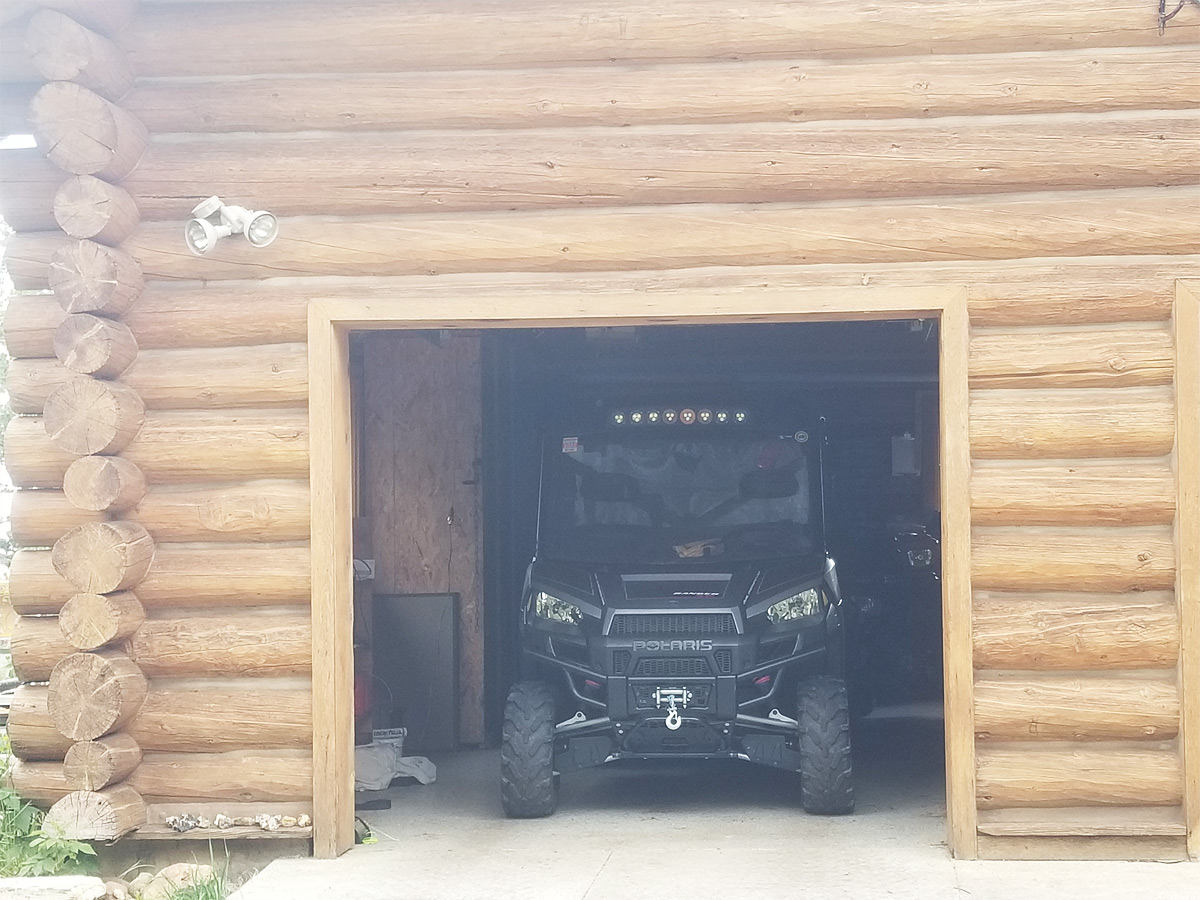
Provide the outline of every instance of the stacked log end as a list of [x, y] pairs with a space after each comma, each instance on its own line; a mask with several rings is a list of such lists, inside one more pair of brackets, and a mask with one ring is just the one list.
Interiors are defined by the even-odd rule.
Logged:
[[[44, 486], [61, 488], [58, 533], [41, 525], [24, 538], [52, 544], [51, 565], [70, 593], [56, 615], [22, 615], [14, 635], [14, 655], [23, 684], [17, 693], [10, 722], [11, 745], [20, 760], [12, 781], [25, 798], [51, 807], [45, 821], [67, 837], [84, 840], [112, 840], [140, 827], [147, 822], [146, 803], [128, 780], [142, 760], [142, 747], [127, 731], [147, 698], [147, 677], [124, 649], [146, 618], [133, 589], [147, 576], [156, 553], [153, 539], [138, 522], [115, 518], [139, 503], [146, 490], [145, 478], [135, 463], [115, 456], [135, 439], [144, 424], [145, 408], [137, 390], [115, 380], [135, 361], [140, 347], [121, 316], [136, 302], [144, 283], [139, 265], [114, 247], [132, 234], [139, 221], [137, 205], [119, 183], [136, 168], [149, 141], [145, 127], [117, 104], [135, 81], [124, 51], [88, 25], [106, 28], [105, 20], [81, 22], [57, 10], [42, 10], [32, 17], [25, 39], [32, 65], [48, 81], [31, 96], [29, 120], [50, 162], [65, 174], [53, 202], [54, 219], [67, 236], [79, 240], [62, 245], [49, 259], [48, 281], [63, 312], [54, 329], [53, 350], [66, 374], [30, 403], [41, 413], [46, 438], [68, 466]], [[83, 520], [71, 516], [70, 507], [84, 512]]]

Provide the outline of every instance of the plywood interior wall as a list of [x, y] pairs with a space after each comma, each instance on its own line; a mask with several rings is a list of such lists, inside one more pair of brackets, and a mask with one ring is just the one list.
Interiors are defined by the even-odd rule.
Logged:
[[[725, 292], [730, 316], [771, 294], [850, 285], [877, 291], [966, 285], [969, 307], [976, 767], [979, 844], [1017, 840], [1063, 854], [1062, 839], [1155, 838], [1175, 847], [1199, 831], [1196, 737], [1179, 726], [1196, 690], [1178, 676], [1197, 652], [1179, 587], [1176, 352], [1171, 327], [1178, 278], [1200, 276], [1194, 236], [1200, 232], [1200, 10], [1188, 3], [1160, 35], [1152, 2], [1123, 0], [1098, 6], [1023, 0], [897, 2], [858, 8], [837, 0], [729, 5], [711, 0], [629, 1], [590, 10], [549, 0], [505, 4], [321, 2], [57, 3], [68, 21], [32, 22], [40, 4], [15, 4], [0, 35], [3, 122], [39, 132], [42, 149], [4, 154], [0, 210], [15, 230], [4, 260], [19, 290], [5, 321], [16, 419], [6, 435], [9, 470], [17, 486], [12, 602], [25, 618], [13, 645], [42, 648], [23, 689], [25, 791], [48, 802], [63, 793], [62, 756], [38, 682], [68, 650], [55, 617], [73, 589], [52, 566], [51, 550], [74, 526], [137, 522], [154, 542], [153, 562], [134, 589], [147, 614], [132, 649], [150, 692], [126, 725], [147, 755], [126, 781], [151, 801], [308, 803], [310, 755], [308, 581], [306, 308], [312, 300], [469, 297], [484, 310], [502, 296], [554, 297], [562, 314], [582, 319], [609, 292], [681, 296], [697, 290]], [[281, 215], [280, 239], [259, 251], [232, 237], [203, 259], [185, 252], [180, 228], [193, 204], [211, 195]], [[124, 411], [145, 406], [100, 447], [56, 442], [44, 427], [53, 392], [78, 376]], [[64, 473], [77, 456], [100, 454], [133, 462], [148, 481], [144, 499], [120, 511], [83, 509], [63, 496]], [[90, 369], [57, 334], [70, 312], [120, 323], [135, 339], [133, 359]], [[94, 37], [82, 62], [26, 49], [81, 27]], [[402, 570], [441, 589], [441, 564]], [[440, 514], [450, 497], [410, 497]], [[271, 650], [259, 661], [237, 655], [247, 643]], [[205, 703], [222, 698], [220, 733]], [[471, 524], [454, 500], [464, 539]]]

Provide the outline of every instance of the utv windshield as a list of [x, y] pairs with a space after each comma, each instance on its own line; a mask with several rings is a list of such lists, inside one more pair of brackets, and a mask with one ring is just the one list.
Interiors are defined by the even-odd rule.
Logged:
[[678, 563], [682, 561], [727, 561], [786, 558], [810, 554], [820, 549], [817, 467], [813, 446], [804, 433], [782, 435], [744, 432], [730, 435], [679, 436], [660, 433], [570, 437], [552, 442], [545, 451], [539, 533], [539, 554], [546, 558], [603, 563]]

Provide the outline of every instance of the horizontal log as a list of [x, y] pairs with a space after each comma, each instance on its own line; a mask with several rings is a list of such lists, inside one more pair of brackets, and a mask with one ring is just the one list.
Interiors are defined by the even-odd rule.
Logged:
[[[136, 594], [148, 610], [176, 608], [254, 606], [305, 604], [310, 602], [310, 556], [307, 544], [227, 544], [159, 544], [148, 574], [137, 587]], [[53, 570], [48, 550], [20, 550], [15, 554], [11, 568], [10, 589], [12, 606], [22, 615], [54, 615], [77, 590]]]
[[[46, 828], [70, 840], [91, 841], [113, 841], [146, 824], [146, 805], [137, 791], [125, 784], [115, 786], [96, 791], [76, 790], [55, 803], [45, 816]], [[68, 773], [68, 782], [72, 781]]]
[[154, 143], [122, 186], [134, 198], [143, 221], [179, 221], [180, 211], [195, 204], [197, 185], [223, 197], [236, 197], [252, 184], [254, 204], [281, 216], [359, 216], [416, 213], [700, 203], [827, 202], [1043, 190], [1082, 190], [1194, 184], [1200, 176], [1200, 151], [1191, 110], [1095, 116], [1019, 116], [910, 122], [898, 121], [625, 129], [616, 140], [608, 129], [509, 130], [477, 133], [468, 141], [457, 131], [420, 131], [397, 135], [297, 136], [246, 134]]
[[16, 675], [22, 682], [47, 682], [55, 665], [77, 651], [66, 638], [59, 627], [57, 616], [34, 616], [20, 615], [13, 628], [11, 647], [13, 668]]
[[976, 795], [980, 809], [1011, 807], [1047, 807], [1101, 805], [1175, 805], [1180, 803], [1182, 791], [1182, 767], [1176, 750], [1108, 748], [1087, 748], [985, 747], [977, 749]]
[[[58, 225], [54, 217], [53, 201], [55, 193], [67, 178], [67, 174], [48, 160], [40, 148], [4, 150], [5, 165], [0, 168], [0, 215], [11, 228], [17, 231], [44, 231], [57, 229]], [[26, 121], [26, 134], [32, 126]], [[3, 84], [3, 89], [7, 90], [11, 86]]]
[[1068, 329], [974, 330], [970, 339], [969, 375], [972, 388], [1017, 388], [1120, 387], [1170, 384], [1174, 374], [1174, 353], [1171, 333], [1167, 328], [1131, 329]]
[[22, 760], [45, 761], [62, 761], [73, 741], [59, 733], [50, 716], [48, 706], [48, 686], [44, 684], [22, 684], [14, 691], [6, 728], [13, 753]]
[[[160, 487], [151, 491], [125, 515], [144, 527], [156, 542], [245, 541], [280, 542], [307, 539], [310, 527], [308, 485], [299, 481], [265, 480], [210, 487]], [[49, 547], [71, 527], [87, 522], [102, 522], [108, 519], [106, 513], [79, 509], [59, 490], [17, 491], [13, 496], [10, 520], [14, 539], [23, 547]]]
[[129, 328], [121, 322], [89, 314], [74, 314], [67, 317], [56, 329], [54, 343], [55, 355], [68, 371], [104, 379], [117, 377], [126, 370], [137, 356], [139, 347]]
[[1018, 591], [1106, 591], [1117, 592], [1173, 589], [1175, 581], [1175, 554], [1172, 530], [1168, 527], [1112, 528], [1106, 527], [1078, 527], [1074, 528], [1030, 527], [1024, 528], [976, 526], [972, 530], [971, 561], [972, 586], [976, 590]]
[[71, 238], [93, 241], [106, 246], [116, 246], [130, 236], [137, 227], [140, 219], [136, 203], [125, 190], [91, 175], [77, 175], [68, 179], [56, 192], [54, 199], [54, 217], [61, 229]]
[[96, 791], [123, 780], [137, 767], [142, 757], [142, 751], [134, 739], [124, 731], [92, 741], [78, 742], [69, 749], [64, 760], [64, 772], [68, 782], [78, 791]]
[[26, 35], [26, 44], [34, 67], [49, 81], [66, 81], [75, 82], [113, 101], [121, 99], [134, 83], [134, 73], [124, 53], [109, 39], [84, 27], [71, 17], [55, 10], [42, 10], [31, 18]]
[[57, 662], [49, 679], [48, 705], [52, 721], [61, 733], [78, 741], [89, 741], [120, 729], [133, 719], [145, 698], [148, 686], [145, 676], [125, 654], [117, 650], [104, 650], [90, 653], [77, 652]]
[[[204, 259], [180, 252], [178, 223], [147, 222], [121, 247], [139, 262], [147, 278], [209, 280], [327, 275], [406, 275], [463, 272], [681, 268], [691, 266], [906, 262], [1094, 255], [1191, 254], [1200, 224], [1200, 191], [1176, 188], [1081, 192], [1017, 199], [1007, 196], [942, 202], [870, 203], [854, 206], [686, 206], [612, 210], [528, 211], [500, 215], [457, 213], [349, 219], [282, 218], [279, 237], [267, 248], [254, 248], [243, 240], [224, 240]], [[11, 239], [14, 282], [22, 273], [20, 261], [44, 239], [37, 234]], [[42, 251], [58, 246], [53, 240]]]
[[270, 688], [260, 681], [252, 688], [189, 690], [152, 690], [128, 730], [144, 750], [204, 753], [225, 752], [240, 749], [306, 749], [312, 746], [312, 699], [309, 691]]
[[[1129, 257], [1118, 260], [1078, 258], [1021, 261], [812, 266], [712, 267], [697, 270], [584, 273], [516, 273], [377, 278], [319, 278], [282, 281], [150, 282], [135, 305], [122, 315], [143, 348], [258, 345], [306, 340], [306, 307], [309, 299], [350, 295], [369, 300], [403, 296], [418, 304], [468, 294], [501, 307], [504, 295], [535, 298], [549, 294], [576, 298], [568, 313], [599, 306], [614, 294], [638, 295], [648, 306], [658, 299], [703, 289], [728, 294], [730, 304], [752, 306], [756, 294], [765, 290], [855, 286], [879, 291], [950, 283], [969, 285], [969, 309], [975, 325], [1031, 325], [1169, 321], [1178, 277], [1200, 277], [1200, 262], [1193, 257]], [[10, 298], [4, 324], [8, 351], [15, 357], [53, 357], [52, 333], [62, 320], [61, 310], [44, 296], [18, 294]]]
[[[120, 378], [120, 383], [136, 391], [147, 409], [227, 409], [253, 407], [297, 407], [307, 404], [307, 347], [303, 344], [281, 344], [257, 347], [251, 354], [240, 348], [146, 350], [141, 352]], [[14, 410], [21, 413], [40, 413], [52, 389], [79, 375], [56, 360], [44, 359], [23, 359], [12, 362], [9, 375], [10, 391]]]
[[1166, 525], [1174, 520], [1176, 501], [1175, 477], [1168, 462], [1164, 459], [1048, 465], [977, 462], [972, 466], [971, 481], [972, 523], [979, 525]]
[[[257, 679], [251, 689], [244, 682], [232, 688], [181, 689], [175, 688], [151, 689], [126, 732], [143, 750], [207, 753], [249, 748], [264, 749], [306, 749], [312, 745], [312, 704], [310, 691], [276, 688], [266, 679]], [[18, 688], [8, 726], [16, 755], [28, 760], [62, 760], [72, 743], [55, 729], [48, 710], [47, 685], [24, 685]]]
[[[582, 125], [697, 124], [974, 115], [985, 109], [989, 115], [1067, 111], [1088, 112], [1145, 108], [1151, 95], [1156, 109], [1187, 108], [1200, 103], [1200, 74], [1193, 49], [1170, 46], [1132, 49], [1068, 51], [1040, 56], [1028, 54], [894, 58], [883, 61], [796, 60], [711, 62], [703, 65], [574, 66], [542, 70], [426, 71], [328, 76], [303, 74], [290, 77], [216, 78], [210, 70], [205, 81], [140, 81], [120, 103], [154, 132], [288, 132], [312, 130], [500, 129]], [[1164, 68], [1177, 76], [1163, 81]]]
[[[283, 410], [256, 410], [227, 414], [199, 412], [151, 411], [137, 436], [121, 454], [140, 468], [150, 485], [204, 481], [227, 481], [250, 478], [308, 477], [307, 417], [303, 411]], [[76, 457], [56, 449], [46, 435], [39, 416], [14, 418], [6, 430], [6, 464], [15, 485], [22, 487], [62, 487], [65, 473]]]
[[146, 130], [138, 120], [120, 107], [82, 85], [67, 81], [51, 81], [40, 89], [31, 101], [30, 119], [41, 146], [51, 161], [65, 171], [77, 175], [93, 175], [111, 182], [121, 182], [137, 165], [150, 139]]
[[1057, 593], [1003, 593], [975, 590], [972, 619], [975, 666], [979, 668], [1033, 670], [1173, 669], [1179, 657], [1180, 631], [1178, 608], [1173, 591], [1119, 594]]
[[66, 778], [63, 763], [59, 761], [33, 761], [17, 760], [10, 771], [11, 784], [23, 800], [44, 809], [48, 808], [73, 790]]
[[100, 523], [90, 522], [74, 527], [56, 541], [51, 552], [52, 564], [59, 574], [85, 592], [104, 593], [127, 590], [139, 584], [148, 571], [154, 557], [154, 541], [140, 524], [130, 521], [109, 521]]
[[10, 515], [10, 525], [13, 538], [21, 547], [50, 547], [69, 529], [86, 522], [103, 522], [108, 518], [104, 513], [81, 510], [72, 504], [61, 491], [49, 490], [21, 490], [13, 494]]
[[238, 615], [223, 611], [215, 616], [148, 619], [128, 641], [128, 653], [148, 677], [250, 677], [307, 675], [311, 672], [312, 650], [311, 619], [306, 615], [284, 614], [269, 615]]
[[70, 464], [63, 476], [63, 492], [65, 499], [77, 509], [83, 511], [122, 513], [136, 506], [144, 497], [146, 490], [145, 476], [135, 464], [123, 458], [114, 456], [88, 456], [77, 459]]
[[250, 801], [285, 801], [310, 799], [312, 795], [312, 754], [295, 751], [257, 751], [241, 750], [221, 753], [196, 754], [178, 753], [146, 753], [141, 764], [126, 782], [150, 802], [178, 799]]
[[1179, 688], [1174, 673], [1150, 678], [1047, 675], [976, 678], [973, 691], [975, 705], [974, 720], [976, 739], [981, 741], [1046, 740], [1099, 741], [1104, 740], [1163, 740], [1175, 737], [1179, 732], [1180, 710]]
[[111, 37], [128, 26], [139, 6], [139, 0], [105, 0], [101, 3], [91, 0], [40, 0], [36, 5], [59, 11], [100, 34]]
[[1043, 459], [1157, 457], [1170, 453], [1174, 439], [1174, 402], [1170, 387], [1157, 388], [1000, 390], [971, 392], [969, 409], [971, 454], [976, 459]]
[[[264, 7], [225, 3], [210, 10], [203, 29], [189, 27], [188, 11], [169, 4], [146, 5], [120, 39], [140, 77], [210, 75], [214, 58], [224, 60], [224, 74], [330, 73], [604, 63], [623, 60], [696, 61], [716, 58], [885, 57], [939, 53], [981, 53], [1194, 43], [1195, 10], [1184, 9], [1159, 36], [1142, 3], [1131, 0], [1112, 1], [1081, 16], [1078, 9], [1050, 6], [1031, 0], [983, 0], [966, 7], [937, 7], [934, 15], [926, 2], [911, 0], [849, 10], [836, 0], [814, 0], [801, 4], [757, 3], [732, 9], [725, 0], [675, 0], [667, 3], [623, 2], [582, 14], [576, 3], [467, 4], [449, 11], [443, 3], [428, 1], [397, 6], [361, 3], [339, 5], [337, 16], [317, 3], [274, 3]], [[372, 28], [365, 34], [360, 24], [369, 16]], [[245, 46], [245, 34], [257, 35], [252, 45]], [[241, 47], [235, 58], [229, 58], [228, 47]]]

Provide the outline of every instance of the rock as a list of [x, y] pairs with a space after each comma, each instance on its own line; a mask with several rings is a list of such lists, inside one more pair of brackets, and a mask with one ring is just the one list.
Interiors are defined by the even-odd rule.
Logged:
[[100, 878], [84, 876], [53, 876], [55, 877], [0, 878], [0, 900], [99, 900], [105, 896], [105, 887]]
[[209, 881], [215, 876], [212, 866], [189, 863], [178, 863], [166, 867], [157, 873], [143, 889], [140, 895], [140, 900], [169, 900], [172, 894], [189, 885]]
[[108, 900], [128, 900], [131, 896], [129, 884], [121, 879], [107, 879], [104, 883]]
[[129, 884], [130, 893], [137, 898], [141, 898], [144, 890], [154, 879], [154, 874], [147, 872], [143, 872], [136, 876]]

